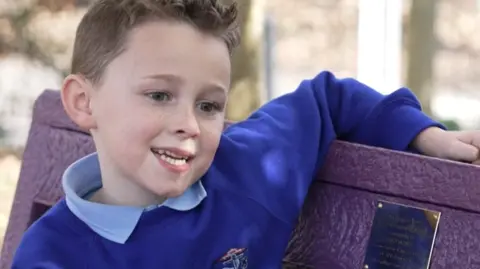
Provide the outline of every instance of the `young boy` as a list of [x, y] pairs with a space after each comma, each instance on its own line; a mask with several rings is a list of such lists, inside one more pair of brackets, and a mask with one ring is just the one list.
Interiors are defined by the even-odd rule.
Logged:
[[302, 82], [296, 91], [269, 102], [244, 121], [233, 125], [223, 132], [225, 109], [230, 81], [230, 56], [238, 41], [238, 29], [235, 23], [237, 13], [236, 6], [222, 6], [215, 0], [99, 0], [90, 8], [78, 27], [73, 55], [72, 74], [66, 78], [61, 92], [65, 110], [75, 123], [91, 132], [98, 152], [73, 163], [64, 174], [62, 183], [67, 196], [30, 227], [17, 251], [13, 265], [15, 269], [78, 269], [235, 268], [279, 268], [291, 233], [314, 175], [323, 162], [332, 141], [337, 138], [397, 150], [413, 149], [432, 156], [473, 162], [478, 159], [479, 132], [450, 133], [438, 128], [438, 124], [423, 114], [417, 101], [410, 91], [403, 88], [386, 97], [352, 79], [339, 80], [327, 71]]

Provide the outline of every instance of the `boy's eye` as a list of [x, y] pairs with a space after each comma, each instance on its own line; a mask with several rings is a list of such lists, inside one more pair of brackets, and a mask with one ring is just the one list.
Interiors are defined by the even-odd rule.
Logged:
[[219, 104], [215, 102], [211, 102], [203, 101], [198, 104], [198, 108], [202, 111], [207, 113], [211, 113], [220, 112], [222, 108], [221, 108], [220, 104]]
[[169, 93], [165, 92], [153, 92], [146, 94], [153, 100], [159, 102], [163, 102], [171, 100], [171, 95]]

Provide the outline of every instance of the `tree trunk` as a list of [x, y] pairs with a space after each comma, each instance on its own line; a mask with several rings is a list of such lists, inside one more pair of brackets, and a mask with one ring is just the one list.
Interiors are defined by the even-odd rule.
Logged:
[[410, 11], [410, 16], [408, 25], [407, 48], [407, 85], [418, 97], [426, 114], [432, 115], [431, 106], [431, 101], [433, 93], [432, 85], [433, 75], [433, 66], [436, 47], [435, 22], [437, 12], [437, 5], [439, 0], [412, 0]]
[[246, 118], [262, 104], [261, 86], [262, 71], [261, 67], [262, 43], [262, 22], [263, 6], [261, 0], [243, 0], [238, 2], [240, 11], [239, 15], [239, 19], [241, 23], [241, 29], [242, 41], [240, 46], [235, 52], [232, 59], [232, 85], [229, 96], [229, 102], [227, 108], [227, 119], [234, 121], [238, 121]]

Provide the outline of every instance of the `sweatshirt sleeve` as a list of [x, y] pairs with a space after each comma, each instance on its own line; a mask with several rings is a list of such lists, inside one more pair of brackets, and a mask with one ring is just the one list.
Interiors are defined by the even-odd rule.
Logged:
[[339, 139], [397, 150], [407, 150], [411, 142], [418, 133], [424, 129], [438, 124], [422, 113], [419, 103], [413, 94], [405, 88], [385, 96], [353, 79], [338, 79], [328, 72], [323, 72], [311, 80], [303, 81], [295, 91], [270, 101], [255, 112], [246, 120], [233, 125], [224, 132], [214, 162], [214, 168], [228, 176], [236, 192], [241, 192], [262, 205], [275, 216], [289, 224], [296, 220], [310, 185], [318, 169], [322, 164], [333, 140]]

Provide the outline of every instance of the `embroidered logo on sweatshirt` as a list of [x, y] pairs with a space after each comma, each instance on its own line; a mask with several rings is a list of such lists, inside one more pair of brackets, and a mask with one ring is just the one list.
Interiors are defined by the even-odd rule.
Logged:
[[217, 266], [222, 265], [221, 269], [247, 269], [248, 267], [248, 256], [247, 249], [245, 248], [234, 248], [229, 250], [229, 251], [216, 261]]

